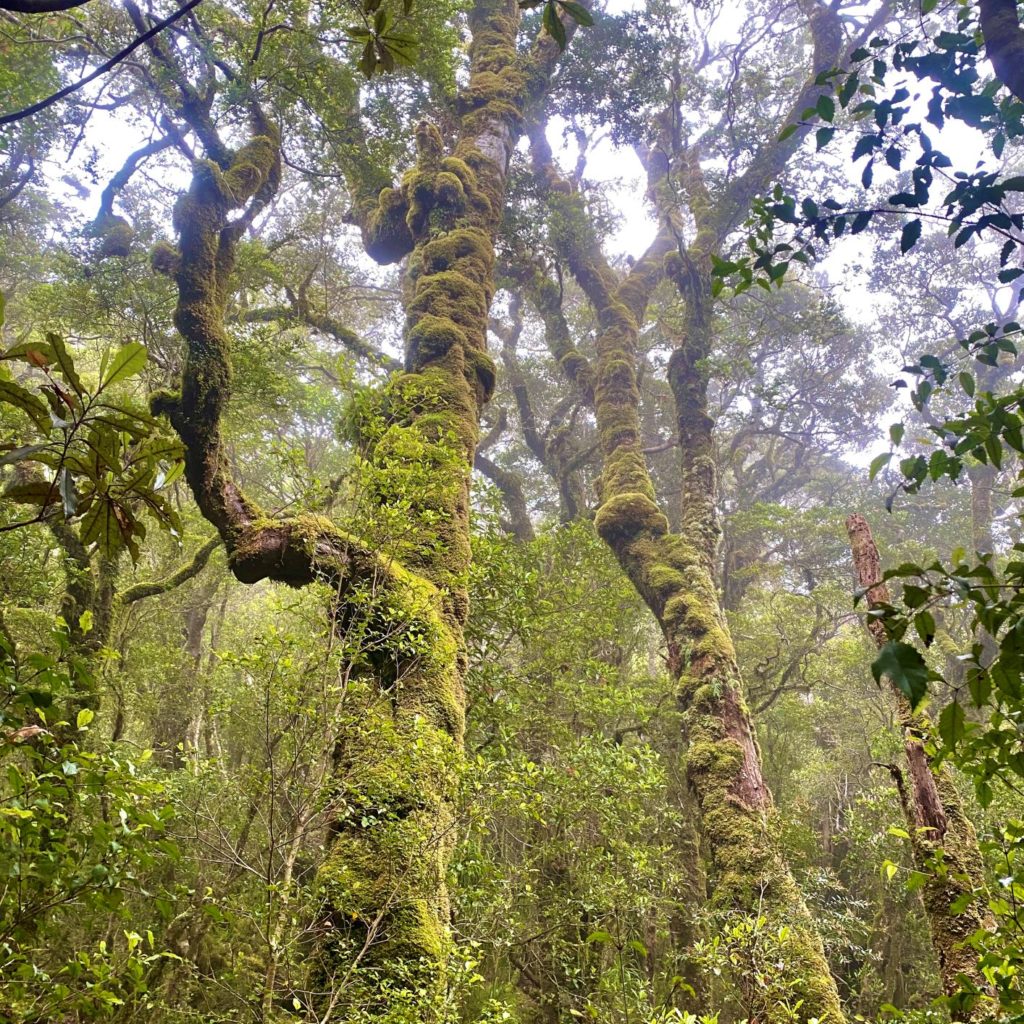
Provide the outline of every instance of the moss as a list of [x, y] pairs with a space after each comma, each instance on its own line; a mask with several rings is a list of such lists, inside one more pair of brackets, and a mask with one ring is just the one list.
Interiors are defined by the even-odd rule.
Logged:
[[463, 185], [465, 191], [475, 191], [477, 187], [477, 181], [475, 173], [466, 161], [456, 156], [450, 156], [443, 159], [440, 164], [441, 169], [456, 176]]
[[441, 171], [434, 178], [434, 190], [437, 201], [451, 207], [454, 215], [462, 212], [465, 195], [464, 187], [459, 177], [453, 174]]
[[466, 190], [472, 212], [482, 220], [496, 222], [501, 218], [504, 201], [504, 192], [497, 187], [498, 183], [495, 179], [495, 170], [492, 161], [472, 145], [468, 144], [460, 148], [456, 157], [472, 174], [473, 188]]
[[410, 322], [415, 323], [419, 316], [428, 314], [449, 319], [466, 331], [469, 337], [479, 339], [485, 335], [490, 296], [484, 290], [481, 285], [459, 269], [452, 269], [430, 274], [425, 274], [418, 280], [414, 297], [407, 308]]
[[493, 272], [494, 262], [493, 244], [487, 234], [480, 228], [462, 228], [450, 234], [433, 238], [423, 246], [420, 252], [420, 273], [435, 274], [461, 265], [464, 274], [469, 269], [478, 280], [487, 280]]
[[673, 280], [683, 272], [684, 266], [681, 254], [676, 250], [667, 254], [664, 260], [664, 268], [666, 276]]
[[497, 120], [504, 121], [514, 126], [517, 130], [521, 130], [524, 119], [520, 104], [511, 99], [505, 99], [498, 95], [492, 95], [485, 104], [479, 105], [476, 109], [465, 114], [462, 119], [465, 127], [472, 133], [478, 132], [482, 134], [486, 131], [487, 126]]
[[134, 228], [125, 218], [109, 214], [99, 219], [95, 227], [95, 233], [100, 239], [98, 254], [100, 259], [115, 257], [126, 257], [130, 255], [135, 235]]
[[588, 360], [579, 353], [575, 351], [571, 351], [562, 356], [559, 361], [563, 370], [569, 378], [574, 380], [584, 375], [590, 373], [590, 368]]
[[233, 208], [241, 207], [257, 192], [275, 171], [279, 174], [280, 156], [280, 139], [278, 133], [256, 135], [238, 151], [227, 170], [221, 173], [214, 164], [209, 164], [211, 176], [215, 178], [226, 202]]
[[497, 378], [497, 367], [495, 362], [489, 354], [478, 349], [471, 349], [465, 352], [466, 369], [471, 385], [477, 389], [477, 398], [478, 404], [482, 405], [489, 401], [495, 390]]
[[502, 66], [496, 71], [485, 69], [479, 71], [472, 76], [466, 88], [461, 91], [458, 98], [460, 109], [464, 112], [487, 105], [499, 100], [515, 107], [518, 113], [525, 77], [515, 63]]
[[[666, 601], [662, 614], [665, 629], [671, 638], [684, 647], [690, 657], [699, 656], [716, 658], [728, 665], [734, 658], [733, 647], [716, 602], [712, 603], [691, 588], [676, 593]], [[694, 575], [701, 573], [702, 569], [695, 569]]]
[[[601, 481], [602, 495], [612, 495], [626, 493], [640, 493], [654, 503], [653, 488], [642, 453], [628, 439], [626, 443], [619, 442], [619, 433], [611, 433], [611, 425], [606, 422], [604, 426], [608, 432], [602, 431], [602, 441], [616, 446], [614, 454], [607, 459]], [[631, 428], [625, 423], [618, 429], [632, 433]], [[667, 532], [659, 529], [659, 533]]]
[[150, 255], [150, 262], [153, 269], [157, 272], [169, 277], [175, 277], [180, 267], [180, 254], [175, 246], [161, 239], [153, 248]]
[[417, 123], [414, 132], [418, 156], [419, 166], [432, 168], [438, 166], [444, 153], [444, 141], [440, 131], [437, 126], [428, 120], [424, 119]]
[[[414, 681], [403, 685], [406, 705], [425, 717], [432, 725], [448, 734], [461, 738], [465, 728], [465, 693], [461, 678], [455, 667], [455, 654], [451, 651], [448, 665], [425, 686]], [[432, 659], [436, 660], [443, 648], [439, 645], [433, 648]]]
[[367, 253], [377, 262], [385, 265], [398, 262], [414, 248], [413, 236], [407, 224], [407, 203], [402, 189], [384, 188], [374, 202], [364, 209], [362, 217], [363, 240]]
[[[363, 213], [364, 240], [375, 259], [409, 256], [406, 274], [405, 373], [395, 376], [369, 408], [353, 417], [365, 437], [371, 475], [370, 500], [407, 510], [408, 532], [399, 540], [403, 565], [378, 564], [372, 603], [363, 610], [367, 635], [382, 637], [372, 656], [374, 677], [389, 684], [386, 696], [367, 711], [366, 730], [338, 747], [341, 759], [351, 759], [352, 773], [339, 764], [339, 777], [353, 779], [344, 801], [373, 808], [373, 827], [361, 828], [362, 813], [337, 821], [322, 877], [329, 913], [340, 935], [351, 921], [354, 943], [337, 942], [337, 968], [346, 971], [373, 921], [381, 920], [382, 941], [366, 948], [366, 1001], [393, 1001], [399, 987], [414, 1001], [431, 999], [443, 980], [440, 963], [447, 941], [448, 903], [443, 879], [454, 841], [454, 802], [465, 715], [463, 680], [467, 662], [463, 629], [468, 610], [469, 518], [468, 482], [481, 405], [494, 393], [495, 364], [486, 351], [487, 320], [494, 291], [494, 242], [503, 210], [506, 168], [472, 144], [476, 127], [520, 123], [519, 98], [513, 68], [518, 11], [505, 0], [485, 0], [471, 8], [471, 76], [461, 100], [460, 142], [454, 155], [446, 155], [438, 128], [424, 121], [416, 128], [417, 163], [396, 189], [384, 189]], [[403, 492], [403, 468], [418, 466], [429, 481]], [[428, 1019], [411, 1009], [405, 1019]]]
[[180, 408], [181, 396], [179, 392], [162, 389], [151, 394], [149, 400], [150, 413], [154, 416], [166, 415], [172, 418], [175, 411]]
[[595, 518], [595, 527], [599, 535], [609, 543], [618, 543], [622, 538], [644, 533], [662, 535], [668, 532], [668, 520], [649, 496], [641, 493], [626, 493], [615, 495], [601, 505]]
[[406, 351], [407, 369], [413, 370], [417, 367], [440, 358], [446, 354], [452, 346], [465, 346], [466, 339], [464, 331], [449, 318], [426, 313], [418, 319], [408, 331]]
[[659, 547], [658, 552], [660, 559], [670, 566], [680, 570], [690, 572], [699, 562], [699, 555], [696, 549], [682, 536], [675, 534], [664, 539]]

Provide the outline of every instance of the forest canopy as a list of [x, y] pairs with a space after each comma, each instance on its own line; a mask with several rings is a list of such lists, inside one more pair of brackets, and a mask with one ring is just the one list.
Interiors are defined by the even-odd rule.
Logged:
[[1024, 1020], [1024, 395], [1018, 318], [1024, 282], [1024, 14], [1013, 0], [149, 0], [0, 0], [0, 1021], [13, 1024], [299, 1022], [369, 1024], [818, 1024]]

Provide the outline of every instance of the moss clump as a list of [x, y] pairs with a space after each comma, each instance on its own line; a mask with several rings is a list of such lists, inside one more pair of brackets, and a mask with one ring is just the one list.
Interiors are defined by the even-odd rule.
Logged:
[[672, 251], [665, 256], [663, 265], [666, 276], [671, 279], [675, 279], [683, 272], [684, 264], [681, 254], [677, 251]]
[[172, 419], [178, 409], [180, 409], [181, 397], [180, 393], [162, 389], [151, 394], [149, 400], [149, 407], [151, 414], [155, 417], [165, 415]]
[[462, 211], [465, 198], [465, 193], [463, 185], [459, 177], [448, 172], [441, 171], [436, 174], [433, 185], [437, 202], [445, 205], [451, 208], [451, 214], [456, 215]]
[[[643, 454], [633, 445], [620, 445], [616, 442], [617, 448], [612, 456], [607, 459], [601, 479], [602, 494], [608, 496], [626, 493], [638, 493], [644, 495], [653, 503], [654, 499], [653, 485], [647, 472]], [[623, 424], [623, 429], [631, 429]], [[603, 432], [603, 437], [609, 436]]]
[[464, 331], [449, 318], [426, 314], [416, 321], [407, 333], [406, 360], [406, 368], [411, 371], [418, 367], [441, 358], [454, 346], [465, 346], [466, 338]]
[[[588, 359], [574, 350], [563, 355], [559, 361], [561, 368], [570, 379], [579, 382], [581, 387], [594, 387], [590, 378], [591, 371]], [[583, 380], [584, 376], [588, 379]]]
[[407, 205], [402, 189], [386, 188], [381, 190], [375, 201], [364, 205], [361, 218], [364, 247], [372, 259], [383, 265], [397, 263], [413, 249], [414, 243], [413, 236], [407, 224]]
[[475, 191], [477, 187], [476, 174], [465, 160], [455, 156], [448, 156], [441, 161], [440, 168], [444, 171], [452, 174], [458, 178], [463, 185], [465, 192]]
[[98, 258], [103, 259], [114, 257], [126, 257], [130, 255], [135, 235], [134, 228], [125, 218], [107, 213], [96, 221], [93, 232], [99, 239]]
[[489, 279], [494, 267], [493, 245], [487, 233], [478, 228], [462, 228], [449, 234], [436, 237], [424, 245], [420, 252], [420, 271], [424, 274], [434, 274], [459, 267], [463, 274], [473, 276], [476, 280], [485, 281]]
[[464, 330], [469, 338], [482, 343], [486, 330], [486, 319], [490, 304], [490, 296], [479, 283], [457, 268], [421, 276], [417, 282], [415, 294], [408, 307], [410, 322], [415, 323], [421, 315], [430, 315], [449, 319]]
[[655, 564], [646, 571], [647, 583], [652, 589], [670, 594], [685, 587], [687, 578], [678, 570], [664, 564]]
[[180, 254], [177, 247], [162, 239], [156, 243], [150, 254], [150, 262], [154, 271], [169, 277], [175, 277], [180, 267]]
[[479, 108], [500, 100], [513, 106], [517, 111], [526, 78], [516, 64], [512, 63], [497, 70], [482, 70], [473, 75], [466, 88], [461, 91], [458, 98], [459, 109], [465, 112]]
[[689, 572], [699, 564], [699, 555], [696, 549], [683, 537], [677, 534], [664, 538], [659, 547], [658, 552], [661, 561], [670, 566], [685, 572]]
[[668, 520], [648, 494], [629, 492], [614, 495], [602, 504], [595, 517], [595, 528], [605, 542], [618, 544], [624, 539], [642, 534], [665, 535], [669, 530]]

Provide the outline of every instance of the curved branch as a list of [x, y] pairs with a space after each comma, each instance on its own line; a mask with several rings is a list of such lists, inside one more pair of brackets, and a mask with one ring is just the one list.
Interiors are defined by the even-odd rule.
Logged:
[[57, 13], [73, 9], [85, 4], [89, 0], [0, 0], [0, 10], [10, 11], [14, 13], [33, 14]]
[[494, 446], [507, 428], [508, 422], [508, 417], [507, 410], [503, 407], [498, 407], [496, 411], [496, 417], [486, 434], [481, 437], [476, 449], [478, 453], [484, 452]]
[[520, 478], [516, 473], [503, 469], [485, 455], [478, 451], [474, 459], [474, 467], [495, 484], [501, 493], [511, 518], [508, 524], [509, 531], [520, 541], [531, 541], [534, 537], [533, 526], [529, 516]]
[[327, 314], [314, 313], [306, 304], [296, 299], [289, 307], [282, 306], [250, 311], [244, 318], [250, 323], [268, 323], [280, 320], [303, 324], [320, 334], [333, 338], [353, 355], [379, 366], [388, 371], [396, 371], [402, 369], [402, 362], [382, 352], [355, 332]]
[[[179, 236], [179, 252], [160, 256], [173, 268], [179, 292], [174, 322], [187, 345], [181, 395], [157, 394], [150, 403], [155, 414], [166, 413], [185, 446], [185, 475], [203, 516], [217, 529], [231, 555], [257, 522], [267, 518], [243, 495], [232, 477], [222, 445], [221, 417], [230, 392], [230, 344], [224, 325], [224, 313], [238, 244], [237, 221], [229, 220], [233, 211], [268, 201], [280, 179], [280, 140], [276, 129], [254, 114], [253, 137], [233, 155], [223, 172], [214, 161], [197, 161], [189, 191], [179, 199], [174, 212], [174, 224]], [[261, 561], [260, 545], [248, 537], [256, 563]], [[255, 570], [240, 570], [249, 575]]]
[[[767, 143], [754, 156], [745, 172], [731, 182], [713, 214], [714, 229], [718, 239], [724, 238], [746, 216], [751, 200], [762, 191], [779, 175], [811, 129], [816, 119], [802, 119], [803, 110], [814, 108], [819, 96], [825, 93], [829, 87], [817, 84], [818, 76], [836, 66], [843, 55], [843, 29], [836, 10], [823, 4], [816, 4], [809, 20], [814, 49], [809, 77], [787, 113]], [[779, 132], [790, 124], [798, 124], [797, 130], [785, 139], [779, 139]]]
[[104, 218], [113, 215], [113, 203], [118, 192], [127, 185], [140, 163], [149, 157], [165, 150], [176, 144], [176, 139], [172, 133], [152, 141], [136, 150], [127, 157], [119, 171], [111, 179], [101, 194], [100, 209], [94, 223], [100, 224]]
[[35, 172], [35, 162], [31, 154], [26, 157], [27, 165], [24, 171], [17, 180], [6, 192], [0, 193], [0, 210], [17, 198], [29, 183], [32, 179]]
[[222, 544], [221, 538], [215, 535], [197, 550], [191, 561], [176, 572], [163, 580], [140, 583], [126, 589], [120, 596], [120, 601], [124, 606], [149, 597], [162, 595], [182, 585], [199, 574], [206, 566], [212, 553]]
[[187, 4], [177, 9], [173, 14], [154, 25], [88, 75], [41, 100], [21, 110], [0, 116], [0, 126], [17, 122], [42, 111], [71, 95], [89, 83], [107, 73], [123, 61], [139, 47], [155, 37], [166, 28], [183, 17], [203, 0], [190, 0]]

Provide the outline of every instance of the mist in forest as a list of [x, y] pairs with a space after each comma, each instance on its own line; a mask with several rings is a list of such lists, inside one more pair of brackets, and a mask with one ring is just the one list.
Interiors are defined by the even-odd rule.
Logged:
[[1024, 1020], [1024, 389], [1018, 316], [1024, 281], [1024, 13], [1014, 0], [99, 0], [0, 0], [0, 1024], [571, 1024], [934, 1024]]

